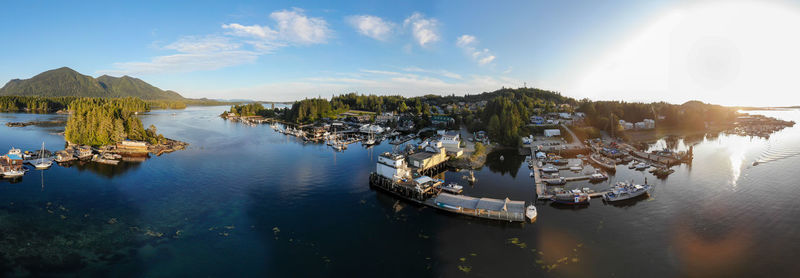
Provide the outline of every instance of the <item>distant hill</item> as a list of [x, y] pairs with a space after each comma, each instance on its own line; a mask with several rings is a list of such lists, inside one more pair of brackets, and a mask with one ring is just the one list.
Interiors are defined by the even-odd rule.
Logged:
[[139, 79], [127, 76], [115, 77], [104, 75], [97, 78], [81, 74], [67, 67], [46, 71], [28, 79], [13, 79], [0, 89], [0, 96], [7, 95], [30, 96], [59, 97], [66, 96], [89, 97], [136, 97], [146, 100], [179, 100], [184, 98], [174, 91], [164, 91]]

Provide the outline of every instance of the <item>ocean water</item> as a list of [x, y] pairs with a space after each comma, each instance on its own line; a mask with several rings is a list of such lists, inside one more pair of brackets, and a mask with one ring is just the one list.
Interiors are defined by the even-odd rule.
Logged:
[[[267, 125], [252, 127], [222, 120], [218, 116], [227, 107], [191, 107], [185, 110], [158, 110], [140, 116], [146, 126], [154, 123], [165, 136], [190, 143], [188, 149], [137, 162], [124, 162], [117, 166], [78, 163], [42, 171], [32, 170], [18, 180], [0, 182], [0, 276], [161, 277], [285, 277], [354, 276], [427, 277], [524, 275], [550, 277], [673, 277], [677, 276], [720, 277], [775, 275], [794, 276], [800, 269], [794, 258], [800, 257], [800, 207], [797, 203], [800, 154], [800, 127], [786, 128], [767, 139], [734, 135], [710, 135], [673, 142], [660, 141], [653, 147], [694, 148], [693, 163], [674, 167], [677, 171], [664, 180], [620, 165], [609, 181], [597, 184], [585, 182], [570, 183], [568, 187], [602, 190], [619, 180], [647, 181], [656, 188], [650, 197], [614, 205], [595, 200], [585, 207], [561, 207], [538, 201], [539, 216], [536, 223], [512, 223], [475, 219], [409, 204], [369, 187], [368, 178], [380, 153], [393, 150], [387, 142], [367, 150], [356, 143], [340, 154], [325, 145], [308, 143], [274, 132]], [[437, 177], [464, 185], [466, 195], [535, 201], [535, 187], [523, 158], [514, 151], [490, 153], [487, 165], [474, 172], [478, 180], [473, 186], [461, 179], [465, 172], [444, 172]], [[5, 127], [4, 122], [55, 119], [65, 119], [64, 115], [0, 113], [0, 148], [39, 149], [43, 141], [50, 151], [64, 148], [64, 139], [57, 134], [63, 127]], [[800, 122], [800, 110], [759, 111], [758, 113]]]

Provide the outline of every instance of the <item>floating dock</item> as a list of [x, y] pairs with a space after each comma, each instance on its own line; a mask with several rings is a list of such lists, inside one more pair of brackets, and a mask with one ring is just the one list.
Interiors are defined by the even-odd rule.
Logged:
[[375, 173], [371, 173], [370, 178], [370, 186], [376, 187], [403, 199], [411, 202], [441, 210], [468, 216], [493, 220], [497, 220], [513, 222], [526, 222], [525, 213], [526, 206], [524, 201], [513, 201], [508, 199], [502, 200], [490, 198], [479, 198], [467, 196], [450, 194], [439, 191], [421, 189], [400, 182], [396, 182], [383, 177]]

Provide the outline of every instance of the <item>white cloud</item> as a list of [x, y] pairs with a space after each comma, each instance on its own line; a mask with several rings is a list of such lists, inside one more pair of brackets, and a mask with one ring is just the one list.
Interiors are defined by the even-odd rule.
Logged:
[[115, 69], [111, 70], [100, 71], [100, 73], [115, 75], [152, 74], [168, 73], [185, 72], [201, 70], [212, 70], [242, 64], [255, 62], [260, 54], [252, 51], [232, 50], [234, 51], [203, 52], [195, 53], [186, 53], [162, 56], [158, 56], [147, 62], [133, 62], [113, 63]]
[[251, 87], [233, 89], [222, 92], [192, 92], [193, 95], [214, 97], [213, 96], [222, 94], [258, 100], [291, 101], [305, 98], [353, 92], [368, 94], [390, 95], [401, 94], [407, 96], [418, 96], [428, 94], [473, 94], [496, 90], [502, 87], [518, 87], [522, 85], [522, 81], [502, 76], [493, 76], [473, 75], [457, 80], [448, 81], [437, 76], [439, 74], [425, 75], [421, 73], [437, 72], [441, 71], [410, 67], [402, 71], [372, 70], [362, 70], [356, 73], [337, 73], [330, 76], [320, 76], [301, 78], [293, 80], [269, 83]]
[[438, 31], [439, 23], [436, 19], [429, 19], [420, 13], [416, 12], [405, 20], [403, 24], [405, 28], [411, 28], [412, 35], [419, 45], [423, 47], [432, 43], [437, 42], [440, 38]]
[[397, 26], [394, 23], [384, 20], [380, 17], [368, 15], [354, 15], [346, 18], [346, 21], [358, 31], [362, 35], [378, 40], [383, 41], [387, 40]]
[[245, 37], [249, 36], [262, 39], [276, 39], [278, 36], [278, 32], [274, 30], [267, 26], [263, 26], [257, 25], [246, 26], [236, 23], [229, 24], [223, 24], [221, 28], [231, 30], [230, 34]]
[[191, 53], [205, 53], [219, 51], [227, 51], [237, 49], [242, 45], [232, 42], [228, 37], [210, 35], [205, 37], [191, 36], [185, 36], [170, 44], [163, 47], [165, 49], [175, 50], [180, 52]]
[[313, 44], [326, 43], [333, 33], [328, 27], [327, 23], [324, 19], [307, 17], [302, 9], [295, 8], [292, 10], [284, 10], [271, 13], [270, 16], [277, 24], [277, 29], [281, 38], [289, 42], [300, 44]]
[[321, 18], [312, 18], [305, 15], [302, 9], [296, 9], [276, 11], [270, 14], [270, 18], [276, 23], [274, 27], [258, 25], [244, 25], [237, 23], [224, 24], [220, 27], [227, 31], [226, 35], [185, 36], [162, 48], [175, 51], [179, 53], [154, 57], [150, 61], [113, 63], [113, 69], [97, 71], [98, 73], [115, 74], [154, 74], [186, 72], [204, 70], [213, 70], [226, 67], [255, 62], [259, 56], [272, 53], [278, 49], [292, 45], [305, 45], [326, 43], [333, 33], [328, 27], [327, 22]]
[[480, 65], [485, 65], [490, 63], [494, 61], [496, 57], [491, 53], [492, 52], [488, 49], [477, 50], [477, 46], [479, 42], [475, 36], [465, 34], [459, 37], [456, 42], [456, 45], [464, 50], [466, 54], [476, 61]]
[[455, 73], [445, 70], [434, 70], [424, 69], [417, 67], [408, 67], [403, 69], [404, 71], [411, 72], [418, 72], [425, 73], [434, 74], [449, 78], [456, 79], [463, 79], [463, 77], [459, 74]]

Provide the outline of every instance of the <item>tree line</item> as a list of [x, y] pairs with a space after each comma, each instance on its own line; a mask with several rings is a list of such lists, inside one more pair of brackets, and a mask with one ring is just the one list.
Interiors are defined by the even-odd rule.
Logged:
[[144, 128], [136, 113], [149, 111], [150, 107], [146, 102], [136, 98], [130, 97], [126, 98], [112, 98], [108, 99], [96, 98], [83, 98], [72, 101], [68, 108], [71, 113], [66, 125], [65, 134], [67, 141], [77, 144], [96, 146], [110, 145], [127, 139], [147, 142], [152, 144], [156, 144], [164, 140], [163, 135], [158, 134], [156, 128], [152, 124], [148, 129]]

